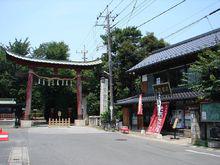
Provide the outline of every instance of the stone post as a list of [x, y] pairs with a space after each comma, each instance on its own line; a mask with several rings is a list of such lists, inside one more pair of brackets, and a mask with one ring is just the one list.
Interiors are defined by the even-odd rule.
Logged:
[[197, 111], [196, 110], [192, 110], [194, 111], [191, 111], [191, 143], [194, 144], [195, 144], [198, 139], [200, 139], [200, 134], [199, 119], [199, 115]]

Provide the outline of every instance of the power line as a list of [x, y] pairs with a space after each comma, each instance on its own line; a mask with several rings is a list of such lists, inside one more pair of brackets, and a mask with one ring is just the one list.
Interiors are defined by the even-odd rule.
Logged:
[[214, 29], [212, 24], [208, 17], [206, 17], [207, 21], [210, 26], [211, 30], [213, 30]]
[[89, 30], [87, 34], [86, 34], [84, 38], [80, 44], [80, 46], [84, 44], [87, 39], [92, 31], [94, 30], [95, 26], [93, 25]]
[[127, 22], [127, 24], [128, 24], [133, 13], [136, 7], [137, 1], [138, 0], [136, 0], [132, 9], [131, 13]]
[[155, 2], [157, 1], [155, 0], [154, 0], [151, 2], [145, 7], [141, 10], [139, 11], [141, 12], [139, 12], [132, 17], [133, 18], [138, 15], [142, 12], [149, 7]]
[[166, 30], [169, 30], [175, 27], [180, 24], [181, 24], [187, 20], [190, 19], [196, 15], [202, 12], [212, 6], [220, 2], [219, 0], [217, 0], [217, 1], [209, 5], [204, 8], [203, 8], [197, 12], [184, 19], [177, 23], [167, 28], [158, 34], [159, 35], [163, 34], [164, 33], [168, 31]]
[[[111, 0], [107, 6], [106, 4], [106, 6], [102, 12], [100, 13], [99, 17], [102, 16], [102, 15], [108, 8], [112, 3], [114, 0]], [[97, 16], [97, 18], [98, 18], [98, 17]]]
[[218, 10], [215, 10], [212, 12], [197, 20], [185, 26], [174, 32], [170, 34], [163, 38], [165, 39], [171, 37], [171, 36], [176, 34], [191, 26], [195, 24], [208, 17], [209, 16], [210, 16], [220, 11], [220, 8], [216, 9]]
[[[147, 6], [141, 6], [141, 8], [135, 12], [134, 11], [135, 16], [134, 14], [131, 19], [132, 19], [137, 16], [141, 13], [148, 8], [154, 3], [158, 0], [154, 0], [150, 2], [149, 3]], [[122, 26], [124, 25], [123, 23]], [[139, 11], [139, 12], [138, 13], [138, 11]]]
[[[90, 28], [88, 32], [85, 36], [80, 45], [82, 46], [83, 44], [85, 47], [85, 42], [87, 41], [91, 40], [92, 42], [89, 42], [89, 48], [91, 44], [92, 43], [94, 44], [92, 45], [96, 45], [97, 44], [97, 40], [95, 36], [94, 38], [94, 34], [95, 28], [97, 26], [93, 25], [92, 26], [91, 28]], [[107, 10], [108, 6], [110, 6], [113, 2], [115, 0], [111, 0], [106, 6], [97, 18], [97, 21], [99, 17]], [[94, 39], [90, 39], [88, 40], [88, 39], [90, 36], [92, 32], [93, 36], [91, 37]], [[119, 5], [125, 0], [121, 0], [121, 2], [117, 5]], [[116, 5], [115, 10], [117, 7]], [[80, 48], [81, 47], [77, 48], [80, 49]], [[95, 35], [97, 35], [96, 33]]]
[[[138, 12], [140, 10], [144, 8], [145, 9], [149, 7], [152, 3], [149, 4], [150, 1], [143, 0], [136, 8], [134, 12], [134, 14]], [[122, 22], [126, 21], [126, 18], [129, 17], [129, 16], [131, 12], [128, 13], [116, 23], [111, 27], [114, 27], [118, 24]], [[153, 0], [155, 1], [157, 0]]]
[[184, 0], [175, 5], [171, 7], [159, 14], [155, 16], [143, 23], [136, 27], [138, 28], [150, 22], [160, 16], [166, 13], [176, 7], [185, 2], [187, 0]]
[[132, 0], [129, 4], [124, 7], [116, 16], [117, 17], [123, 13], [126, 9], [128, 9], [129, 6], [135, 1], [137, 0]]
[[124, 0], [122, 0], [112, 9], [111, 13], [112, 12], [115, 10], [121, 5]]

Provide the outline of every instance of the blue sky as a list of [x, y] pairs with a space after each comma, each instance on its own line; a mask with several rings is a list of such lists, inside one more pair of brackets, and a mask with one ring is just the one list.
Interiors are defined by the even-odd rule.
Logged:
[[[100, 57], [101, 53], [107, 49], [102, 46], [99, 36], [105, 33], [104, 27], [94, 27], [98, 15], [111, 0], [0, 0], [0, 43], [5, 44], [9, 42], [13, 42], [15, 38], [22, 39], [28, 37], [33, 48], [44, 42], [57, 41], [63, 41], [70, 46], [70, 60], [82, 60], [82, 54], [76, 54], [76, 50], [78, 51], [82, 50], [84, 43], [89, 53], [87, 54], [88, 60], [91, 60]], [[206, 15], [220, 7], [220, 0], [186, 0], [184, 3], [167, 13], [140, 28], [144, 36], [148, 32], [154, 32], [157, 37], [162, 38], [184, 26]], [[183, 0], [137, 0], [136, 7], [130, 20], [126, 19], [122, 20], [117, 26], [121, 28], [128, 26], [137, 26], [163, 11]], [[208, 31], [212, 29], [206, 18], [204, 20], [185, 30], [178, 34], [166, 39], [166, 41], [172, 44]], [[126, 15], [131, 12], [134, 6], [135, 0], [125, 0], [111, 13], [114, 15], [119, 13], [130, 3], [131, 3], [122, 14], [118, 16], [114, 23], [121, 20]], [[220, 27], [220, 12], [209, 17], [209, 20], [214, 29]], [[121, 0], [113, 0], [110, 6], [110, 9], [114, 9]], [[140, 4], [145, 1], [145, 2], [142, 6], [151, 4], [149, 7], [142, 11], [138, 6]], [[100, 48], [97, 50], [97, 46]]]

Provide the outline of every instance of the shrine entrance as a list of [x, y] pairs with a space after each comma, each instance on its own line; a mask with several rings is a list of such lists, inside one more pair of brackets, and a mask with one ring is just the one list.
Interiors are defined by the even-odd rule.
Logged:
[[[32, 95], [33, 79], [35, 76], [38, 80], [37, 84], [41, 84], [43, 85], [47, 84], [48, 86], [59, 85], [67, 86], [71, 86], [73, 85], [73, 81], [77, 81], [76, 82], [77, 91], [76, 89], [77, 103], [77, 119], [80, 120], [84, 119], [82, 105], [82, 83], [81, 74], [82, 70], [91, 69], [97, 65], [101, 64], [102, 62], [101, 60], [87, 61], [83, 62], [69, 61], [63, 61], [44, 59], [38, 59], [34, 58], [26, 57], [7, 51], [6, 50], [7, 59], [11, 60], [17, 64], [24, 66], [26, 66], [29, 68], [26, 92], [26, 104], [25, 109], [24, 120], [29, 120], [31, 109]], [[37, 74], [35, 71], [36, 68], [52, 68], [54, 73], [54, 77], [45, 77]], [[76, 78], [59, 77], [58, 73], [59, 69], [68, 69], [75, 70], [76, 74]]]

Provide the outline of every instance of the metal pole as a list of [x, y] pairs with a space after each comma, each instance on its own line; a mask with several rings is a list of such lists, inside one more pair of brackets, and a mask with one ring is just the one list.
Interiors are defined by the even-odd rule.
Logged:
[[106, 15], [107, 19], [106, 17], [107, 21], [107, 30], [108, 40], [108, 44], [107, 48], [108, 54], [109, 66], [108, 64], [109, 70], [109, 78], [110, 94], [110, 119], [112, 123], [113, 117], [113, 105], [114, 107], [113, 102], [113, 88], [112, 73], [112, 63], [111, 48], [111, 41], [110, 26], [110, 14], [107, 6], [107, 17]]

